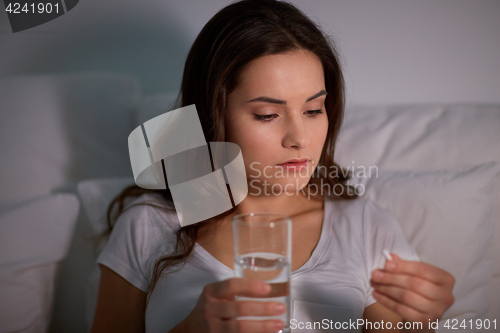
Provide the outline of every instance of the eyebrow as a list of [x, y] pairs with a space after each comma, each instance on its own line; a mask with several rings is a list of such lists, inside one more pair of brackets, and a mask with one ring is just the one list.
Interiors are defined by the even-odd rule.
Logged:
[[[285, 105], [288, 103], [286, 101], [272, 98], [268, 97], [260, 97], [244, 102], [246, 103], [259, 101], [264, 102], [276, 104]], [[310, 97], [305, 101], [306, 103], [321, 96], [326, 95], [328, 94], [325, 90], [321, 90], [321, 91]]]

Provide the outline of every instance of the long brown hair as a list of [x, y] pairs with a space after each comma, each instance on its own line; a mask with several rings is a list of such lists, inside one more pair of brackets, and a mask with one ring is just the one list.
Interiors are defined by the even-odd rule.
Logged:
[[[342, 121], [344, 109], [344, 82], [338, 57], [334, 45], [320, 30], [316, 25], [294, 6], [286, 2], [271, 0], [243, 0], [229, 5], [217, 13], [203, 28], [191, 48], [185, 64], [181, 88], [177, 101], [177, 107], [195, 104], [207, 142], [225, 142], [225, 114], [227, 97], [237, 86], [240, 73], [249, 62], [264, 55], [279, 54], [301, 49], [307, 50], [317, 55], [323, 66], [327, 94], [325, 106], [329, 121], [329, 126], [326, 139], [318, 165], [327, 170], [334, 168], [341, 170], [333, 161], [335, 144]], [[162, 273], [176, 265], [179, 269], [183, 266], [194, 247], [201, 227], [211, 223], [210, 228], [215, 227], [214, 222], [233, 212], [235, 208], [211, 219], [180, 228], [176, 234], [177, 240], [173, 253], [166, 255], [156, 262], [148, 290], [148, 300]], [[134, 185], [127, 188], [113, 200], [108, 210], [108, 228], [106, 235], [110, 234], [114, 223], [125, 207], [125, 199], [139, 196], [145, 193], [158, 193], [168, 202], [173, 202], [170, 190], [146, 190]], [[341, 171], [334, 178], [320, 172], [317, 177], [311, 177], [309, 184], [327, 184], [341, 186], [345, 190], [336, 197], [348, 199], [355, 198], [355, 194], [348, 190], [347, 179]], [[160, 209], [169, 209], [165, 207], [154, 206]]]

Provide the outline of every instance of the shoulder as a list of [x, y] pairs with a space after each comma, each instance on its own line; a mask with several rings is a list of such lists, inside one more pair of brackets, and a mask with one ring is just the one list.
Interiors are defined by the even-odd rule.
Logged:
[[181, 227], [173, 204], [167, 202], [161, 195], [148, 193], [127, 202], [124, 209], [116, 221], [112, 231], [111, 238], [120, 239], [137, 245], [142, 244], [148, 247], [161, 242], [169, 238], [175, 239], [176, 232]]
[[346, 227], [351, 233], [356, 232], [364, 235], [364, 237], [371, 235], [372, 236], [382, 233], [401, 233], [401, 226], [394, 216], [371, 200], [360, 197], [349, 200], [339, 200], [325, 199], [325, 212], [329, 213], [329, 220], [338, 228]]
[[161, 227], [168, 230], [175, 231], [181, 227], [173, 204], [164, 199], [160, 194], [146, 193], [127, 203], [122, 213], [117, 220], [116, 224], [133, 224], [137, 226]]
[[386, 210], [382, 208], [372, 201], [361, 197], [354, 199], [348, 199], [340, 200], [327, 198], [325, 201], [325, 210], [327, 205], [331, 212], [338, 215], [366, 224], [366, 223], [373, 224], [373, 223], [380, 224], [391, 224], [394, 222], [398, 223], [393, 216]]
[[[419, 261], [418, 255], [414, 251], [408, 241], [400, 223], [392, 214], [372, 201], [364, 198], [358, 198], [353, 200], [335, 200], [329, 203], [331, 211], [330, 219], [335, 233], [340, 233], [352, 242], [351, 246], [358, 246], [363, 247], [367, 255], [371, 255], [377, 257], [384, 248], [398, 254], [402, 259]], [[372, 259], [377, 263], [384, 258]]]
[[153, 271], [156, 262], [163, 254], [168, 253], [174, 248], [176, 239], [175, 228], [176, 223], [180, 226], [177, 220], [175, 210], [169, 212], [161, 208], [169, 205], [160, 195], [144, 194], [139, 197], [127, 201], [124, 210], [117, 219], [110, 236], [96, 262], [107, 266], [142, 291], [146, 292], [149, 283], [149, 279]]

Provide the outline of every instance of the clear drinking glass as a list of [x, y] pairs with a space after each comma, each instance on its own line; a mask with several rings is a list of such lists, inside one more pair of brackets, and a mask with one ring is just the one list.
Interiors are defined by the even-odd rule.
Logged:
[[238, 296], [236, 300], [281, 301], [286, 307], [285, 313], [277, 316], [252, 316], [238, 317], [238, 319], [245, 319], [260, 320], [277, 318], [284, 322], [284, 329], [279, 331], [281, 333], [290, 332], [290, 287], [291, 265], [291, 248], [292, 222], [289, 216], [271, 213], [251, 213], [236, 215], [232, 220], [234, 256], [234, 264], [236, 277], [264, 280], [273, 287], [269, 297], [257, 298]]

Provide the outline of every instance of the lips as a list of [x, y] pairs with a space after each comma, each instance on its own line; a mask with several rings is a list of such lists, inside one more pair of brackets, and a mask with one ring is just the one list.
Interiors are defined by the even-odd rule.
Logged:
[[292, 159], [279, 165], [291, 164], [292, 165], [298, 163], [302, 163], [302, 164], [308, 161], [308, 159], [307, 158], [303, 158], [301, 159]]
[[301, 159], [293, 159], [286, 162], [278, 165], [278, 166], [293, 172], [300, 171], [308, 168], [309, 159], [303, 158]]

